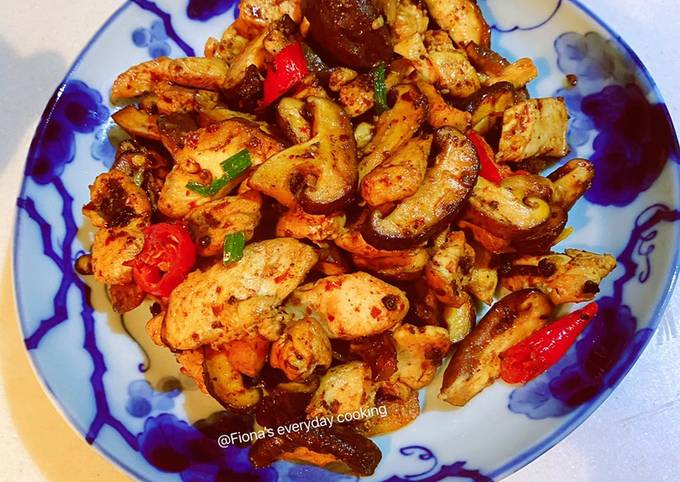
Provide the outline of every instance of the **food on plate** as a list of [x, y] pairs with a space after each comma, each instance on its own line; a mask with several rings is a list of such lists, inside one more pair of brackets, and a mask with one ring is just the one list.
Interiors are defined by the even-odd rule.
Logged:
[[[591, 186], [596, 169], [586, 158], [564, 161], [569, 112], [563, 98], [531, 98], [526, 87], [539, 73], [532, 59], [509, 60], [492, 50], [490, 28], [475, 0], [241, 0], [239, 18], [218, 38], [208, 38], [203, 56], [174, 59], [162, 57], [131, 67], [113, 82], [111, 100], [126, 102], [111, 117], [129, 137], [119, 144], [113, 168], [94, 179], [83, 213], [96, 231], [90, 253], [76, 261], [76, 270], [105, 284], [116, 312], [135, 310], [147, 299], [153, 302], [146, 330], [152, 342], [173, 352], [182, 372], [231, 413], [246, 414], [270, 434], [251, 445], [250, 461], [259, 468], [283, 459], [334, 468], [362, 477], [373, 474], [382, 454], [369, 437], [400, 429], [420, 416], [419, 390], [430, 386], [445, 365], [439, 398], [455, 407], [464, 406], [493, 382], [526, 383], [549, 369], [567, 352], [597, 312], [595, 297], [617, 261], [611, 256], [569, 248], [568, 213]], [[588, 305], [552, 322], [561, 305], [590, 301]], [[312, 424], [305, 430], [274, 429]]]

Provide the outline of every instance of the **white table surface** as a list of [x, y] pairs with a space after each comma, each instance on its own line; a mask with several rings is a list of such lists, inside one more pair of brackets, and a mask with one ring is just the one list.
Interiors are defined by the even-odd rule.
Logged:
[[[3, 274], [0, 289], [0, 369], [2, 376], [0, 387], [0, 481], [123, 481], [129, 479], [78, 437], [61, 417], [43, 392], [29, 365], [18, 330], [11, 285], [10, 251], [13, 216], [26, 153], [35, 127], [45, 104], [82, 47], [121, 2], [117, 0], [1, 0], [0, 13], [0, 211], [5, 222], [0, 231], [0, 269]], [[537, 482], [566, 480], [608, 482], [680, 480], [680, 320], [680, 291], [676, 293], [664, 317], [662, 326], [634, 368], [604, 405], [569, 437], [536, 461], [506, 480]], [[680, 91], [677, 80], [680, 73], [680, 2], [673, 0], [583, 0], [606, 21], [633, 47], [654, 76], [668, 104], [676, 125], [680, 125]]]

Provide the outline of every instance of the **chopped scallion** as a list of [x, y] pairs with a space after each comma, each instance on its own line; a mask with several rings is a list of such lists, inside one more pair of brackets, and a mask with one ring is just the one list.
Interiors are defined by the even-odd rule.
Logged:
[[387, 102], [387, 88], [385, 80], [386, 78], [386, 69], [384, 63], [381, 63], [375, 67], [371, 74], [374, 88], [374, 99], [377, 112], [381, 113], [389, 109]]
[[212, 197], [229, 184], [229, 182], [237, 178], [242, 174], [250, 167], [252, 163], [249, 151], [243, 150], [238, 153], [221, 162], [221, 166], [224, 172], [224, 175], [214, 180], [210, 185], [206, 185], [196, 182], [188, 182], [186, 188], [206, 197]]
[[245, 232], [237, 232], [226, 235], [224, 239], [223, 254], [223, 263], [227, 265], [242, 259], [245, 245]]

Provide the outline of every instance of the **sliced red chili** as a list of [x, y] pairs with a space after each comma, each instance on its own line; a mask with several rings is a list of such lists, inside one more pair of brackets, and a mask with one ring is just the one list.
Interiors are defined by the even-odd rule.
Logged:
[[269, 67], [267, 73], [264, 83], [264, 90], [263, 107], [267, 106], [282, 96], [289, 90], [300, 82], [309, 72], [303, 49], [300, 43], [297, 42], [288, 46], [278, 53]]
[[583, 308], [561, 318], [533, 334], [523, 341], [513, 346], [501, 355], [501, 378], [508, 383], [525, 383], [535, 378], [549, 369], [563, 357], [589, 323], [596, 315], [598, 311], [598, 303], [592, 302]]
[[501, 182], [504, 177], [501, 172], [500, 168], [494, 159], [494, 152], [484, 138], [474, 131], [470, 131], [467, 135], [469, 139], [475, 146], [480, 162], [480, 175], [490, 181], [497, 184]]
[[161, 297], [167, 297], [186, 277], [195, 263], [196, 257], [196, 248], [187, 228], [179, 224], [159, 223], [148, 227], [143, 231], [145, 236], [143, 249], [136, 258], [129, 263], [133, 270], [133, 276], [138, 286], [147, 293]]

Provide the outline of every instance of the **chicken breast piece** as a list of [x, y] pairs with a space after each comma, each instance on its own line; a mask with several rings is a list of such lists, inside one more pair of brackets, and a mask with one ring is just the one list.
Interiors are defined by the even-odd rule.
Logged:
[[553, 254], [542, 256], [523, 256], [514, 258], [508, 266], [502, 267], [501, 271], [507, 271], [508, 275], [502, 275], [502, 286], [512, 291], [517, 291], [530, 287], [538, 289], [548, 296], [554, 304], [591, 301], [599, 291], [599, 284], [617, 265], [616, 260], [610, 255], [601, 255], [574, 249], [567, 249], [564, 254]]
[[475, 251], [466, 241], [464, 232], [457, 231], [449, 234], [445, 243], [435, 253], [425, 269], [425, 280], [440, 301], [448, 306], [459, 307], [467, 300], [468, 296], [466, 290], [471, 281], [472, 271], [475, 261]]
[[198, 349], [194, 350], [188, 350], [179, 352], [175, 354], [176, 359], [180, 366], [180, 371], [185, 375], [192, 379], [203, 393], [208, 393], [205, 383], [203, 366], [204, 360], [204, 354], [202, 349]]
[[302, 17], [300, 4], [302, 0], [241, 0], [239, 7], [240, 12], [239, 19], [253, 29], [258, 30], [264, 29], [268, 25], [286, 15], [290, 16], [293, 21], [299, 23]]
[[308, 239], [314, 242], [319, 242], [336, 239], [344, 230], [346, 218], [345, 214], [329, 215], [314, 215], [306, 213], [301, 207], [298, 206], [287, 211], [279, 218], [276, 228], [276, 236], [281, 237], [291, 237], [297, 239]]
[[193, 271], [171, 294], [162, 332], [164, 342], [173, 349], [184, 350], [215, 342], [221, 344], [256, 333], [269, 340], [274, 340], [280, 337], [282, 317], [275, 309], [301, 282], [317, 261], [317, 255], [312, 248], [290, 238], [278, 238], [248, 245], [245, 249], [241, 260], [227, 266], [219, 263], [204, 271]]
[[448, 329], [436, 326], [423, 326], [419, 327], [406, 323], [397, 328], [393, 334], [397, 352], [397, 375], [398, 381], [415, 390], [422, 388], [431, 383], [434, 378], [437, 369], [448, 352], [451, 345]]
[[160, 57], [134, 66], [118, 76], [114, 82], [111, 94], [111, 100], [117, 100], [136, 97], [152, 91], [155, 83], [166, 81], [189, 87], [213, 90], [219, 90], [226, 78], [228, 69], [227, 64], [219, 58], [211, 58], [189, 57], [177, 59], [171, 59], [167, 57]]
[[151, 215], [151, 204], [148, 196], [144, 190], [135, 184], [132, 178], [118, 169], [114, 169], [98, 176], [90, 187], [90, 202], [83, 207], [83, 213], [96, 228], [122, 228], [135, 221], [143, 225], [148, 225]]
[[350, 274], [326, 277], [316, 282], [305, 285], [294, 291], [285, 306], [286, 311], [298, 317], [310, 316], [320, 321], [330, 338], [350, 339], [378, 334], [393, 328], [404, 318], [409, 308], [409, 302], [404, 292], [397, 288], [364, 272], [358, 272]]
[[189, 227], [197, 241], [197, 251], [200, 256], [209, 257], [222, 253], [225, 236], [232, 233], [243, 232], [246, 240], [250, 240], [261, 218], [262, 197], [259, 193], [252, 190], [237, 196], [230, 196], [207, 203], [192, 210], [186, 218]]
[[332, 360], [332, 351], [330, 341], [326, 335], [320, 323], [310, 318], [293, 321], [285, 330], [283, 336], [272, 344], [270, 355], [270, 363], [272, 367], [281, 369], [289, 380], [296, 381], [304, 380], [310, 377], [318, 367], [328, 368]]
[[531, 99], [515, 105], [505, 110], [503, 118], [503, 125], [497, 158], [498, 162], [515, 162], [538, 156], [562, 157], [568, 153], [567, 134], [569, 115], [564, 100], [560, 98], [546, 98], [542, 99]]
[[144, 242], [143, 226], [138, 222], [134, 222], [124, 227], [120, 228], [101, 229], [97, 231], [91, 251], [91, 259], [93, 274], [96, 280], [111, 285], [125, 285], [133, 282], [132, 268], [124, 264], [135, 258], [142, 250]]
[[351, 362], [331, 368], [322, 378], [320, 384], [306, 410], [308, 418], [334, 417], [338, 415], [352, 412], [362, 409], [368, 409], [374, 406], [376, 387], [372, 381], [372, 373], [370, 368], [367, 364], [360, 362]]
[[489, 48], [490, 42], [490, 28], [484, 19], [481, 11], [475, 0], [424, 0], [432, 17], [441, 28], [445, 29], [456, 43], [460, 45], [464, 45], [471, 41]]

